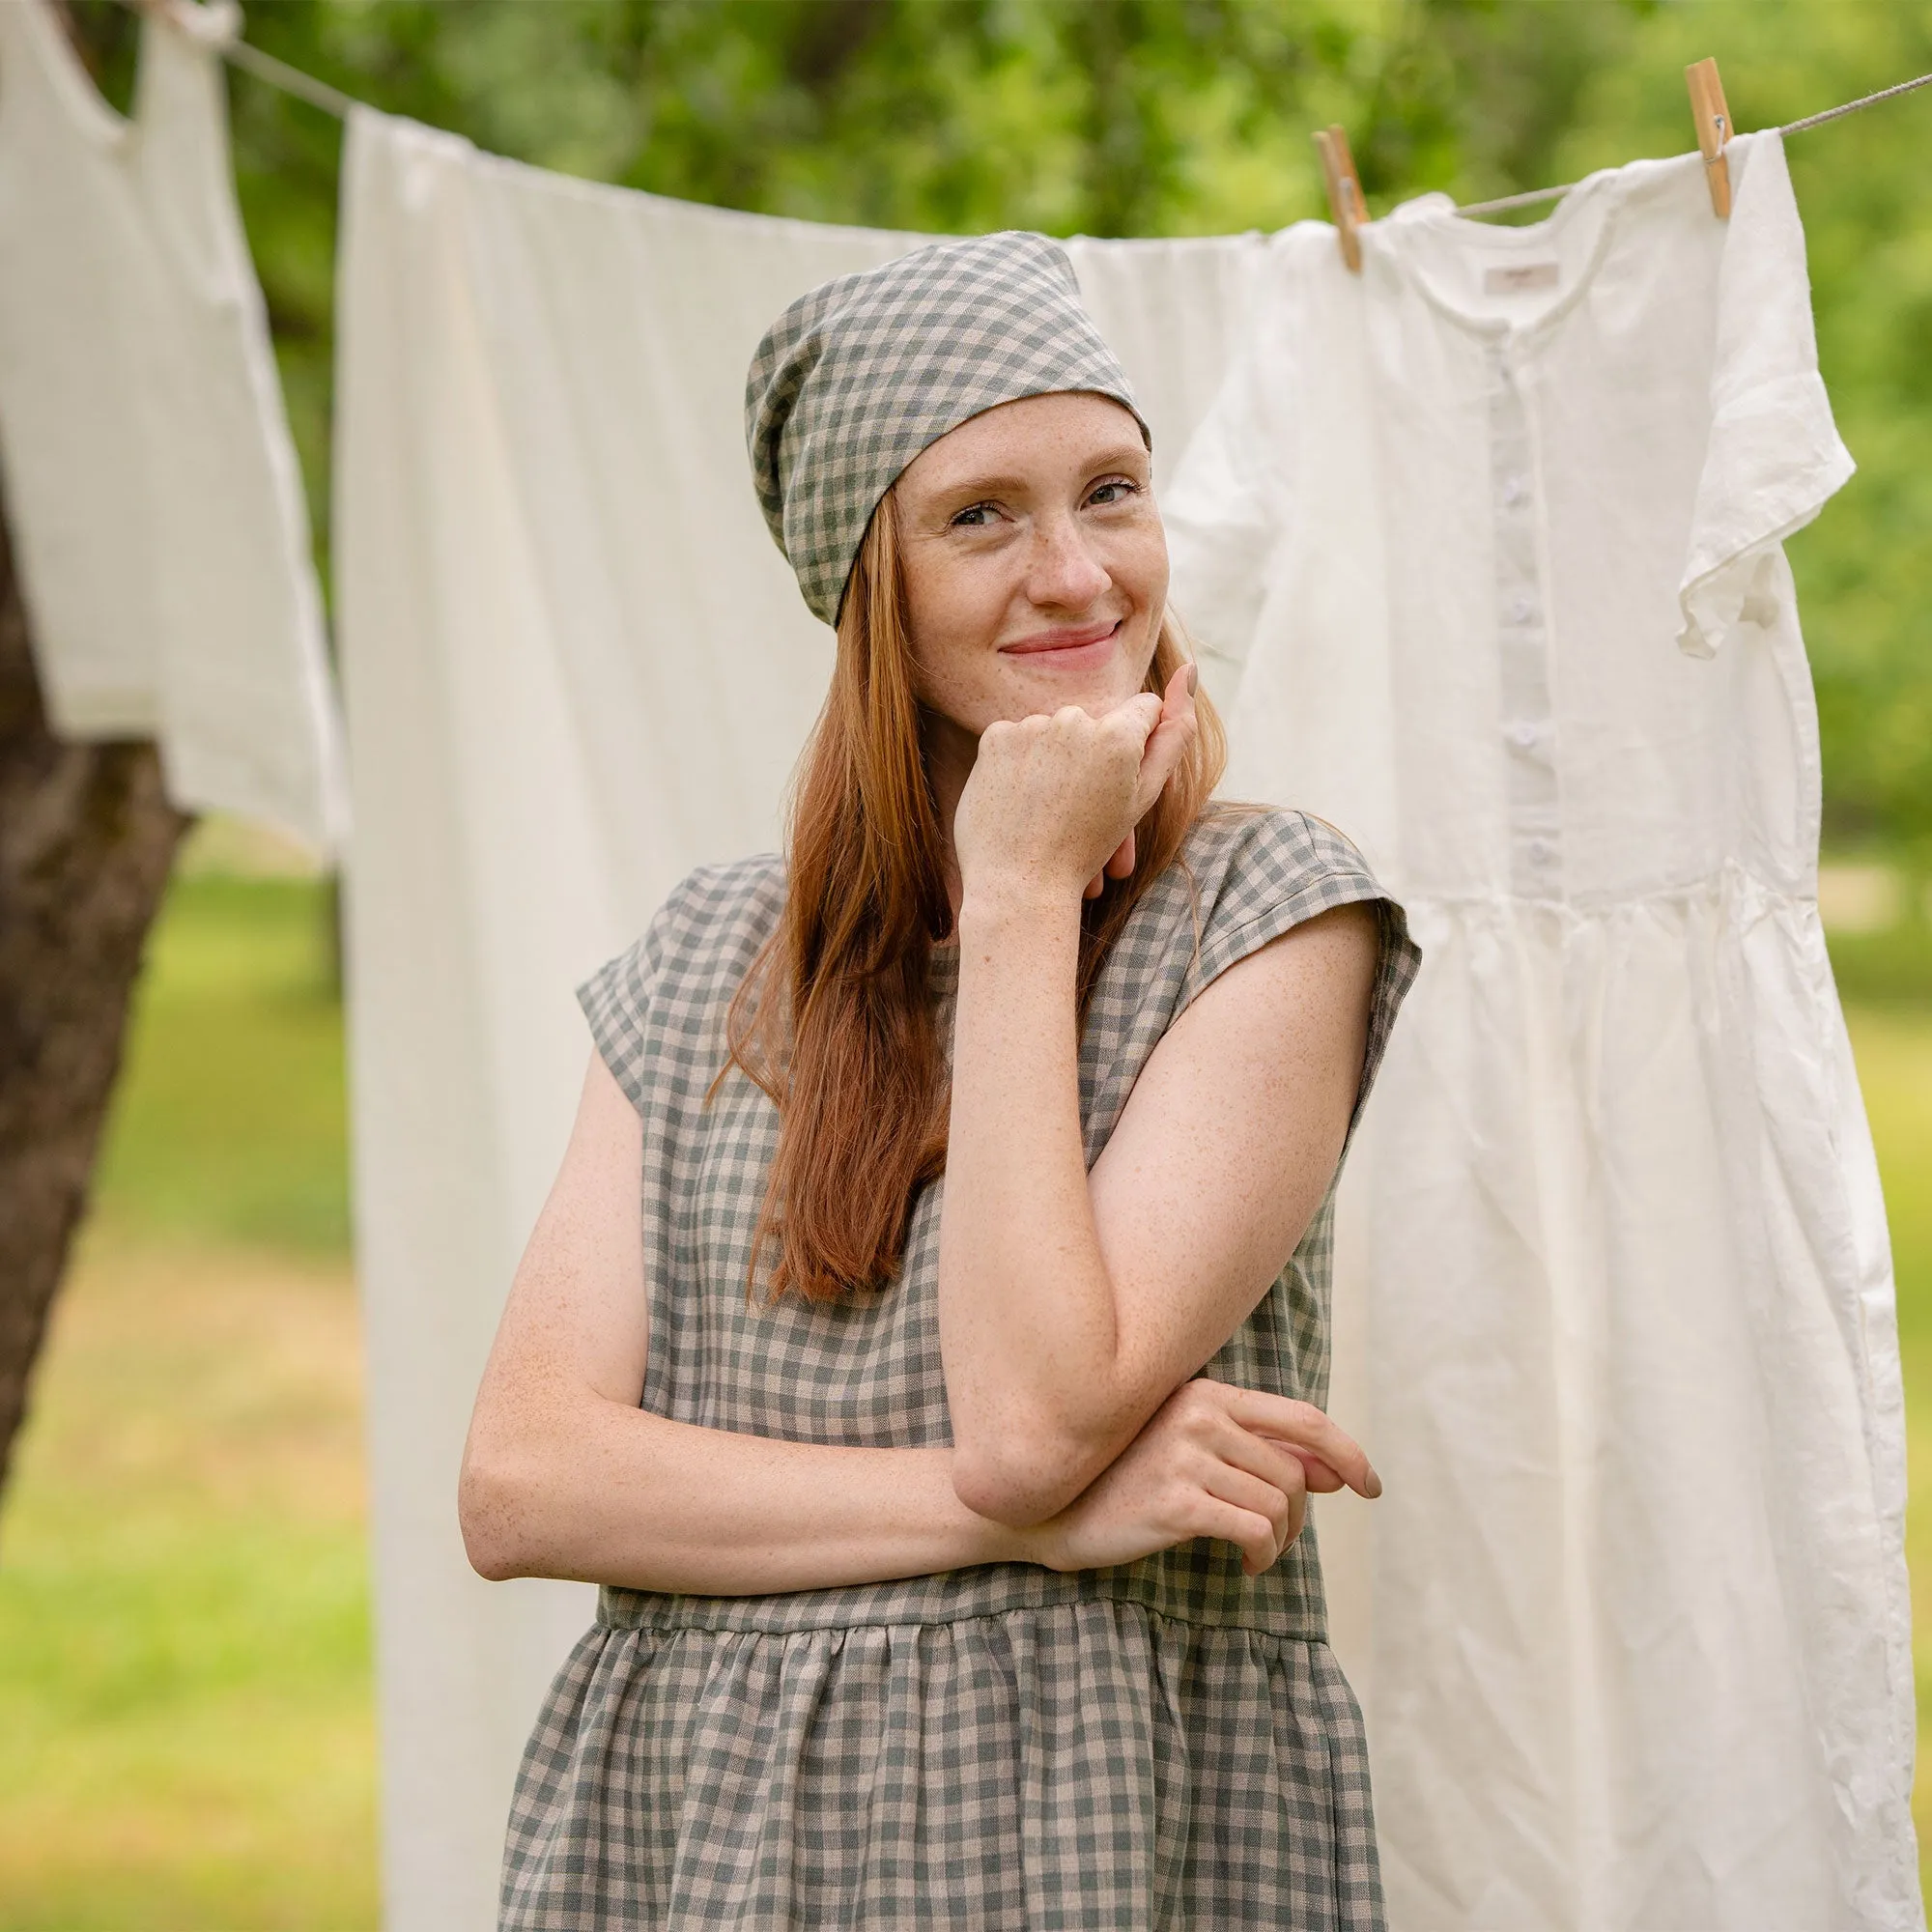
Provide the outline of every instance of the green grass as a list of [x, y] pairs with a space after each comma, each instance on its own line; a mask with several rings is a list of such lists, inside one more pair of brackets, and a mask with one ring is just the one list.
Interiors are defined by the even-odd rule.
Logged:
[[[325, 894], [314, 881], [188, 876], [175, 887], [151, 951], [90, 1223], [61, 1305], [0, 1526], [0, 1932], [352, 1932], [376, 1924], [375, 1781], [356, 1318], [349, 1264], [340, 1011], [329, 990]], [[1833, 944], [1890, 1208], [1914, 1458], [1911, 1556], [1922, 1602], [1932, 1593], [1932, 941], [1909, 932]], [[1932, 1620], [1918, 1651], [1922, 1738], [1932, 1723]], [[1920, 1834], [1932, 1840], [1932, 1803], [1920, 1801]]]
[[87, 1228], [60, 1304], [0, 1526], [0, 1932], [345, 1932], [376, 1925], [375, 1768], [356, 1310], [349, 1266], [341, 1015], [329, 988], [325, 890], [313, 881], [187, 877], [177, 883], [153, 939]]
[[349, 1228], [342, 1013], [331, 982], [327, 890], [319, 880], [199, 876], [179, 879], [154, 932], [130, 1027], [129, 1049], [97, 1179], [97, 1215], [117, 1231], [156, 1238], [268, 1246], [307, 1254], [347, 1254]]
[[97, 1236], [87, 1243], [63, 1306], [0, 1534], [0, 1926], [11, 1932], [139, 1928], [139, 1932], [342, 1931], [375, 1923], [373, 1731], [355, 1314], [346, 1270], [221, 1249], [127, 1247]]

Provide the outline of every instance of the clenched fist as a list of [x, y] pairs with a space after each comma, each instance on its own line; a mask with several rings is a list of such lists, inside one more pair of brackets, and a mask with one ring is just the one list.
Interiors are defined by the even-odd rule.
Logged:
[[1194, 666], [1182, 665], [1169, 681], [1164, 697], [1143, 692], [1098, 719], [1075, 705], [988, 726], [980, 737], [977, 759], [960, 796], [952, 839], [965, 896], [1018, 888], [1035, 895], [1097, 895], [1105, 875], [1125, 878], [1134, 868], [1134, 829], [1154, 803], [1195, 735]]

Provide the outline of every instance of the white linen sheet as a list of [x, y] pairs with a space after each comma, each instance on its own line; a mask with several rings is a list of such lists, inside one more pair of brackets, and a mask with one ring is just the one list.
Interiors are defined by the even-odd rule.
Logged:
[[[781, 791], [830, 677], [832, 635], [809, 613], [757, 512], [742, 440], [741, 395], [750, 355], [766, 325], [804, 289], [930, 239], [750, 216], [588, 184], [484, 156], [461, 140], [360, 110], [350, 124], [341, 278], [336, 532], [339, 614], [356, 819], [347, 908], [358, 1256], [368, 1330], [388, 1922], [393, 1932], [489, 1925], [514, 1766], [546, 1683], [592, 1614], [583, 1586], [480, 1582], [458, 1541], [453, 1492], [467, 1416], [504, 1292], [562, 1150], [589, 1047], [572, 987], [631, 939], [690, 867], [777, 845]], [[1156, 437], [1157, 463], [1170, 462], [1219, 385], [1254, 240], [1071, 243], [1088, 302], [1127, 368]]]

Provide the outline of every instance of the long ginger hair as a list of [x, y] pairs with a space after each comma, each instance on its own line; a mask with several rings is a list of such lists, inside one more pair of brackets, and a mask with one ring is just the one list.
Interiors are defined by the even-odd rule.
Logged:
[[[927, 986], [931, 950], [953, 926], [942, 862], [946, 841], [925, 766], [894, 494], [888, 491], [871, 519], [842, 600], [832, 686], [795, 778], [789, 815], [787, 898], [779, 923], [738, 987], [725, 1019], [728, 1056], [781, 1109], [780, 1138], [752, 1251], [748, 1292], [768, 1247], [778, 1248], [770, 1293], [828, 1301], [890, 1282], [901, 1264], [913, 1194], [945, 1169], [951, 1083]], [[1197, 736], [1136, 831], [1135, 870], [1083, 904], [1076, 990], [1082, 1019], [1102, 964], [1138, 898], [1179, 852], [1225, 767], [1226, 735], [1204, 692], [1196, 692]], [[1164, 616], [1145, 689], [1159, 693], [1188, 655], [1176, 621]]]

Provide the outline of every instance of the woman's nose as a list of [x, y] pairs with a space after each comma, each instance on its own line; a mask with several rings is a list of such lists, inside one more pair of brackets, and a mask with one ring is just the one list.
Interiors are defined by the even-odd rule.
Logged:
[[1084, 533], [1072, 518], [1057, 518], [1036, 525], [1028, 585], [1029, 598], [1036, 606], [1078, 611], [1086, 610], [1110, 586], [1111, 575], [1091, 552]]

